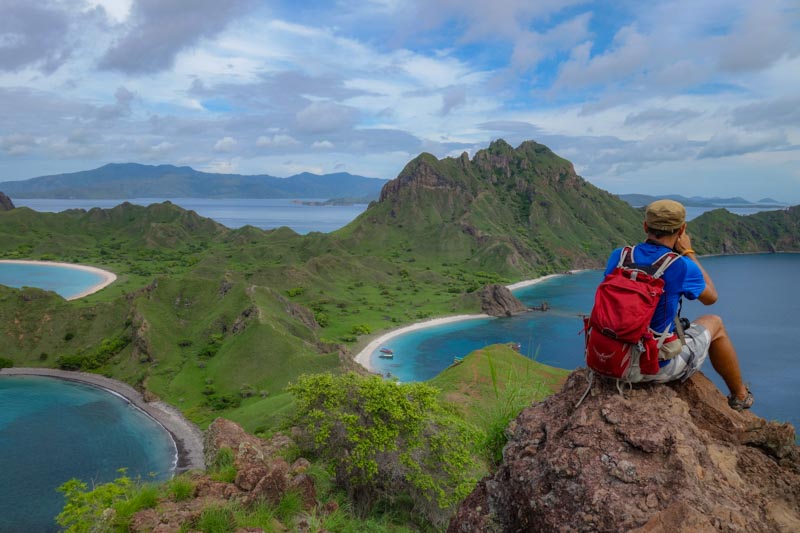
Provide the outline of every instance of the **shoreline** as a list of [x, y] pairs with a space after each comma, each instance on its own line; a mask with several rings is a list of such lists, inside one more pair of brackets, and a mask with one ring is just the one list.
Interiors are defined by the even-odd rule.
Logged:
[[[394, 329], [380, 335], [372, 340], [362, 349], [357, 353], [353, 360], [361, 366], [371, 373], [378, 373], [371, 365], [371, 356], [381, 345], [398, 336], [415, 331], [446, 324], [463, 321], [487, 318], [493, 318], [489, 315], [485, 314], [473, 314], [469, 315], [456, 315], [430, 319]], [[510, 290], [514, 290], [529, 287], [560, 276], [574, 274], [583, 270], [571, 270], [567, 272], [556, 274], [550, 274], [536, 278], [522, 281], [505, 286]]]
[[100, 282], [75, 295], [65, 298], [65, 300], [75, 300], [92, 294], [106, 287], [115, 281], [118, 277], [113, 272], [96, 267], [85, 265], [69, 263], [49, 261], [25, 260], [16, 260], [0, 259], [0, 264], [4, 263], [30, 265], [45, 265], [56, 266], [75, 269], [100, 275], [102, 278]]
[[77, 382], [104, 389], [121, 397], [153, 419], [166, 430], [175, 445], [177, 456], [174, 472], [176, 474], [189, 470], [205, 470], [203, 434], [199, 427], [186, 419], [178, 409], [162, 401], [146, 402], [140, 393], [126, 383], [96, 374], [47, 368], [13, 367], [0, 370], [0, 376], [40, 376]]

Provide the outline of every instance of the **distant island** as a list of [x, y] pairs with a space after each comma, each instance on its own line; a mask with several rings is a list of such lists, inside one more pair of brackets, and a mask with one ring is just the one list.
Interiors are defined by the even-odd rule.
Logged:
[[304, 173], [282, 178], [266, 175], [249, 175], [206, 173], [187, 166], [159, 165], [146, 165], [134, 163], [115, 164], [106, 165], [92, 170], [44, 176], [24, 180], [0, 182], [0, 189], [13, 198], [106, 199], [162, 198], [349, 198], [369, 201], [377, 199], [383, 186], [388, 180], [355, 175], [345, 172], [320, 175]]
[[362, 197], [358, 198], [332, 198], [324, 201], [310, 200], [293, 200], [293, 203], [308, 206], [350, 206], [360, 204], [368, 204], [378, 198], [375, 197]]
[[641, 194], [621, 194], [617, 196], [634, 207], [643, 207], [652, 202], [658, 199], [663, 198], [671, 199], [680, 202], [687, 207], [727, 207], [731, 208], [754, 207], [785, 207], [787, 204], [782, 203], [770, 198], [765, 198], [752, 202], [740, 197], [731, 197], [727, 198], [694, 196], [690, 197], [686, 197], [681, 195], [668, 195], [660, 196]]

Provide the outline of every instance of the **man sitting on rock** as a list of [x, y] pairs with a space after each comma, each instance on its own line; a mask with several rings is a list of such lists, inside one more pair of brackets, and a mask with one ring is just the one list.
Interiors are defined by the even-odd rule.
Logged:
[[[673, 251], [682, 255], [664, 272], [665, 291], [660, 300], [650, 325], [651, 329], [658, 332], [669, 331], [666, 343], [661, 347], [658, 373], [651, 375], [636, 373], [630, 380], [664, 382], [687, 378], [697, 371], [709, 355], [713, 367], [724, 380], [730, 392], [728, 403], [735, 410], [749, 409], [754, 403], [753, 395], [743, 382], [735, 349], [719, 316], [713, 315], [704, 315], [696, 319], [685, 331], [685, 345], [674, 333], [675, 326], [674, 322], [682, 295], [691, 300], [697, 299], [706, 306], [717, 302], [718, 295], [712, 280], [698, 260], [686, 231], [685, 208], [678, 202], [670, 200], [658, 200], [647, 206], [644, 227], [648, 239], [635, 247], [633, 260], [635, 264], [650, 265], [667, 252]], [[604, 274], [609, 275], [619, 263], [622, 248], [613, 251]]]

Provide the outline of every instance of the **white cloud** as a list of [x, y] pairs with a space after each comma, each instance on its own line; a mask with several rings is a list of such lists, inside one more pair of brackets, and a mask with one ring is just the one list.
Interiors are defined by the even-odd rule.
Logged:
[[270, 136], [259, 136], [255, 144], [260, 147], [286, 148], [300, 145], [301, 143], [290, 135], [282, 134], [277, 134]]
[[315, 149], [330, 149], [334, 148], [334, 144], [329, 141], [325, 140], [321, 140], [323, 141], [316, 141], [312, 144], [312, 148]]
[[214, 144], [214, 150], [218, 152], [231, 152], [236, 148], [238, 144], [236, 140], [233, 137], [227, 136], [220, 139]]

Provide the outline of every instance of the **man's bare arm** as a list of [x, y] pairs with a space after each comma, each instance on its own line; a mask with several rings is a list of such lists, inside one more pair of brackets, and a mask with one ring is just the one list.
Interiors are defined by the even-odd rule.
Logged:
[[698, 296], [698, 300], [705, 305], [710, 305], [715, 303], [718, 298], [718, 293], [712, 280], [697, 258], [691, 246], [691, 239], [685, 231], [679, 237], [675, 246], [675, 251], [688, 257], [697, 264], [701, 271], [705, 281], [706, 286], [702, 293]]

